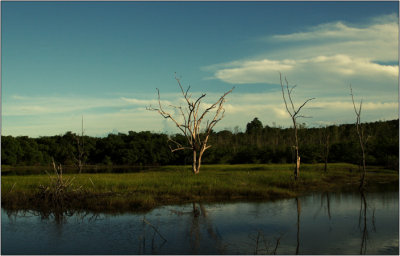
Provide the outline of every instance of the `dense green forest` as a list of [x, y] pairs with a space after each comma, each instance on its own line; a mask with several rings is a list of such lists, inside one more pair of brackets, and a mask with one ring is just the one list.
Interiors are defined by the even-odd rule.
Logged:
[[[286, 128], [265, 126], [255, 117], [247, 126], [245, 132], [225, 130], [211, 133], [209, 143], [213, 146], [205, 152], [202, 163], [211, 164], [268, 163], [293, 163], [294, 155], [292, 148], [293, 142], [293, 128]], [[171, 165], [190, 164], [192, 157], [190, 151], [180, 151], [171, 153], [168, 144], [169, 138], [185, 144], [185, 138], [180, 134], [173, 135], [145, 132], [131, 132], [127, 134], [121, 133], [109, 135], [103, 138], [84, 136], [84, 164], [125, 165], [141, 166], [146, 165]], [[68, 131], [63, 135], [30, 138], [26, 136], [1, 136], [1, 160], [3, 165], [49, 165], [52, 158], [65, 165], [75, 165], [78, 154], [78, 135]], [[300, 154], [303, 163], [311, 163], [324, 162], [326, 153], [328, 152], [328, 162], [343, 162], [360, 164], [360, 147], [354, 124], [336, 125], [319, 128], [306, 128], [304, 124], [299, 126]], [[399, 124], [398, 120], [363, 123], [364, 134], [368, 137], [366, 152], [366, 161], [368, 165], [379, 165], [398, 170], [399, 140]]]

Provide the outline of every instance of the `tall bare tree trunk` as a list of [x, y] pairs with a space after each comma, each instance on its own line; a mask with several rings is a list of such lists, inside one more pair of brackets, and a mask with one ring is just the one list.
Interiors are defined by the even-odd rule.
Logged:
[[324, 172], [327, 172], [327, 163], [328, 159], [327, 155], [325, 155], [325, 159], [324, 168]]
[[[361, 134], [361, 136], [359, 136], [360, 143], [362, 152], [362, 165], [363, 163], [362, 168], [363, 168], [362, 177], [360, 183], [360, 189], [363, 189], [365, 184], [366, 167], [365, 156], [364, 144], [362, 140], [363, 139]], [[357, 128], [358, 130], [358, 127]]]
[[197, 170], [196, 174], [198, 174], [200, 170], [201, 164], [201, 155], [199, 155], [199, 158], [197, 160]]
[[330, 135], [328, 131], [328, 129], [325, 125], [324, 132], [324, 164], [324, 172], [327, 172], [327, 167], [329, 152], [329, 143]]
[[83, 173], [82, 172], [82, 162], [80, 159], [78, 162], [78, 166], [79, 174]]
[[197, 172], [197, 154], [196, 150], [193, 150], [193, 155], [192, 170], [195, 175]]
[[[201, 164], [201, 160], [203, 156], [204, 152], [209, 146], [207, 148], [206, 144], [202, 144], [202, 146], [200, 146], [200, 151], [199, 148], [195, 146], [193, 149], [193, 162], [192, 169], [194, 174], [198, 174], [200, 171]], [[207, 141], [204, 142], [207, 143]]]
[[295, 134], [295, 142], [296, 160], [296, 164], [294, 174], [295, 180], [297, 180], [300, 174], [300, 158], [298, 148], [299, 150], [298, 139], [298, 134], [297, 129], [296, 122], [294, 118], [293, 119], [292, 117], [294, 126]]
[[[294, 132], [295, 140], [295, 145], [294, 145], [296, 153], [296, 164], [294, 172], [294, 177], [296, 181], [299, 177], [300, 173], [300, 166], [299, 145], [298, 140], [297, 125], [297, 121], [296, 123], [297, 118], [301, 117], [305, 118], [307, 116], [299, 115], [298, 115], [300, 111], [307, 103], [316, 98], [310, 98], [305, 101], [301, 106], [296, 109], [293, 102], [291, 95], [292, 91], [296, 86], [293, 86], [290, 90], [289, 88], [289, 84], [285, 76], [285, 82], [286, 86], [283, 85], [282, 76], [280, 73], [280, 81], [284, 103], [287, 111], [291, 118], [293, 123]], [[285, 96], [285, 92], [284, 87], [285, 87], [287, 92]], [[290, 107], [288, 106], [288, 102], [290, 103]]]
[[298, 156], [298, 152], [296, 153], [297, 157], [295, 171], [295, 180], [297, 180], [300, 174], [300, 156]]
[[365, 138], [364, 136], [364, 132], [363, 128], [361, 124], [361, 120], [362, 100], [361, 101], [358, 110], [357, 109], [355, 103], [351, 85], [350, 84], [350, 89], [352, 100], [353, 105], [356, 116], [356, 129], [359, 140], [362, 153], [362, 170], [363, 170], [359, 188], [360, 190], [364, 189], [365, 183], [366, 170], [365, 153], [365, 146], [367, 142], [368, 138], [369, 137]]
[[78, 169], [79, 173], [79, 175], [82, 171], [84, 163], [85, 150], [84, 147], [84, 138], [83, 119], [83, 115], [82, 117], [82, 122], [81, 135], [76, 136], [77, 149], [77, 153], [75, 157], [75, 154], [74, 157], [76, 161], [76, 163], [75, 163]]
[[324, 167], [324, 171], [327, 172], [328, 154], [329, 156], [329, 135], [330, 134], [326, 135], [325, 146], [324, 157], [325, 163]]

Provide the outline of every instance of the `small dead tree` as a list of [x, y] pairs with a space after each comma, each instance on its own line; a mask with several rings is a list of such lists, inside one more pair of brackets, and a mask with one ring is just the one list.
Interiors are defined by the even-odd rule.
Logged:
[[[300, 159], [299, 152], [298, 133], [297, 118], [306, 118], [306, 116], [300, 115], [299, 114], [300, 111], [307, 103], [316, 98], [310, 98], [305, 101], [301, 106], [296, 109], [293, 102], [292, 97], [292, 92], [296, 85], [292, 86], [289, 90], [289, 84], [285, 76], [285, 79], [284, 77], [285, 82], [285, 86], [282, 80], [282, 76], [280, 72], [280, 83], [282, 91], [283, 98], [285, 105], [286, 109], [292, 120], [293, 124], [294, 131], [295, 145], [294, 145], [296, 156], [296, 164], [294, 172], [294, 176], [296, 181], [300, 174]], [[285, 88], [286, 90], [286, 95], [285, 92]], [[290, 104], [290, 106], [287, 105]]]
[[[198, 174], [201, 166], [202, 157], [204, 153], [212, 145], [207, 145], [208, 140], [213, 128], [219, 121], [223, 119], [225, 111], [223, 105], [225, 102], [225, 97], [233, 91], [234, 87], [230, 90], [222, 95], [217, 101], [209, 106], [202, 109], [201, 104], [202, 99], [207, 95], [203, 94], [196, 99], [191, 99], [192, 94], [189, 94], [190, 86], [185, 91], [182, 86], [180, 79], [175, 76], [175, 78], [180, 88], [183, 98], [184, 98], [186, 107], [169, 105], [179, 111], [179, 117], [175, 117], [163, 108], [161, 103], [159, 90], [157, 87], [158, 99], [158, 107], [153, 107], [150, 105], [146, 110], [156, 111], [164, 118], [172, 120], [180, 131], [185, 136], [188, 146], [185, 146], [171, 139], [169, 140], [173, 143], [173, 147], [169, 145], [171, 152], [182, 150], [192, 150], [193, 156], [192, 170], [194, 174]], [[207, 120], [205, 126], [201, 126], [207, 114], [215, 109], [214, 117], [210, 120]]]
[[329, 152], [329, 144], [330, 136], [329, 131], [327, 126], [325, 126], [323, 132], [324, 130], [324, 153], [323, 151], [324, 159], [324, 171], [327, 172], [327, 168]]
[[76, 155], [74, 155], [75, 160], [79, 173], [81, 173], [84, 165], [85, 150], [84, 149], [84, 138], [83, 119], [83, 115], [82, 117], [82, 122], [81, 131], [81, 135], [75, 137], [77, 145], [77, 151]]
[[363, 190], [365, 183], [366, 169], [365, 156], [365, 146], [367, 142], [368, 138], [365, 138], [363, 128], [361, 124], [361, 120], [362, 100], [360, 102], [358, 109], [356, 107], [355, 100], [354, 102], [354, 97], [351, 85], [350, 86], [350, 94], [352, 98], [353, 107], [356, 115], [356, 124], [355, 122], [356, 127], [356, 131], [358, 136], [361, 149], [362, 157], [362, 175], [359, 188]]

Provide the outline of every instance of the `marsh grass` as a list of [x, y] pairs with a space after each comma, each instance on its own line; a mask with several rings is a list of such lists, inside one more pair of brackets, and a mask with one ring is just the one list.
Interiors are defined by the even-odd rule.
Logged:
[[[94, 174], [65, 174], [63, 179], [70, 179], [75, 175], [74, 186], [82, 188], [80, 193], [68, 192], [70, 196], [69, 207], [71, 208], [98, 211], [114, 211], [147, 210], [160, 205], [194, 202], [217, 202], [239, 200], [269, 200], [292, 197], [316, 191], [336, 191], [340, 190], [357, 189], [360, 177], [357, 166], [348, 164], [330, 164], [328, 173], [323, 171], [323, 164], [309, 165], [303, 164], [300, 179], [295, 181], [293, 177], [293, 165], [287, 164], [277, 165], [273, 164], [261, 165], [250, 164], [248, 165], [204, 165], [199, 175], [193, 175], [189, 166], [167, 166], [149, 170], [145, 172], [114, 174], [110, 173]], [[38, 197], [40, 191], [39, 184], [45, 187], [50, 185], [51, 181], [46, 175], [35, 175], [23, 176], [11, 175], [2, 177], [2, 206], [16, 209], [41, 207], [45, 202]], [[392, 183], [398, 181], [398, 172], [377, 168], [371, 169], [367, 175], [368, 187], [381, 182]]]

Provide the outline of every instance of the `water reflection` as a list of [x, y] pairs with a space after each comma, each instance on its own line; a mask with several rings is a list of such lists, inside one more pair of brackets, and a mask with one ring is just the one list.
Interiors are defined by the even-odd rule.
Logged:
[[225, 254], [225, 249], [228, 245], [223, 242], [221, 237], [208, 214], [206, 208], [205, 204], [193, 202], [192, 205], [192, 211], [184, 212], [185, 211], [169, 210], [178, 216], [189, 216], [188, 221], [188, 232], [189, 242], [191, 250], [191, 254], [198, 254], [201, 244], [202, 236], [204, 235], [202, 231], [206, 231], [207, 238], [213, 241], [218, 254]]
[[359, 216], [359, 226], [361, 231], [361, 222], [363, 223], [362, 234], [362, 239], [360, 251], [360, 254], [366, 254], [367, 246], [367, 237], [368, 233], [367, 226], [367, 203], [364, 192], [362, 191], [360, 192], [361, 196], [360, 195], [361, 202]]
[[300, 238], [300, 222], [301, 208], [301, 204], [300, 199], [296, 197], [295, 200], [296, 200], [297, 210], [297, 243], [296, 250], [295, 254], [297, 255], [299, 254]]
[[329, 219], [330, 220], [331, 220], [330, 205], [330, 201], [329, 192], [327, 192], [325, 193], [326, 197], [327, 207], [327, 211]]
[[86, 222], [84, 221], [91, 222], [101, 219], [100, 213], [96, 213], [85, 211], [68, 210], [60, 211], [53, 211], [55, 210], [50, 211], [44, 210], [40, 211], [34, 210], [8, 210], [2, 208], [2, 214], [6, 214], [11, 224], [12, 223], [16, 223], [18, 219], [25, 218], [30, 218], [37, 217], [41, 220], [46, 220], [52, 222], [57, 225], [61, 225], [65, 223], [72, 217], [77, 221]]
[[[371, 208], [369, 204], [367, 203], [368, 201], [366, 197], [366, 193], [363, 192], [365, 191], [361, 191], [360, 194], [360, 199], [359, 222], [359, 228], [362, 235], [361, 234], [361, 239], [360, 254], [367, 254], [367, 245], [369, 234], [368, 225], [372, 231], [372, 232], [376, 233], [377, 231], [375, 223], [375, 207]], [[370, 218], [371, 222], [369, 226], [368, 221], [368, 214], [370, 214]], [[368, 213], [368, 209], [370, 210]]]
[[[150, 247], [151, 249], [150, 253], [153, 254], [157, 254], [157, 253], [164, 245], [167, 241], [167, 240], [160, 232], [157, 227], [152, 224], [147, 220], [146, 220], [144, 216], [143, 221], [143, 232], [139, 239], [138, 254], [146, 254], [146, 225], [152, 228], [153, 233], [152, 235]], [[157, 244], [157, 240], [156, 239], [158, 236], [161, 240], [161, 242]]]
[[272, 202], [213, 204], [193, 203], [185, 205], [161, 207], [147, 213], [131, 213], [114, 215], [82, 212], [71, 212], [60, 215], [29, 211], [17, 212], [2, 210], [2, 254], [190, 254], [398, 254], [398, 192], [389, 193], [323, 193]]
[[250, 234], [249, 237], [254, 243], [254, 249], [253, 254], [256, 255], [262, 254], [263, 255], [269, 255], [267, 254], [273, 255], [277, 254], [277, 253], [280, 243], [282, 236], [280, 236], [274, 239], [275, 240], [275, 244], [273, 244], [271, 240], [269, 240], [261, 230], [258, 230], [256, 234]]

